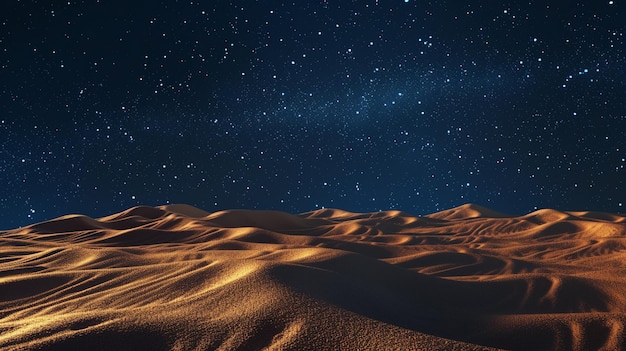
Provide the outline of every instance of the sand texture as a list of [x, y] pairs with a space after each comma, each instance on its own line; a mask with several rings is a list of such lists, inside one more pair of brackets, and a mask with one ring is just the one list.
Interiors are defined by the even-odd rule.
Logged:
[[472, 350], [503, 349], [526, 350], [617, 350], [626, 348], [626, 217], [606, 213], [541, 210], [522, 216], [510, 216], [470, 204], [419, 218], [399, 211], [357, 213], [328, 209], [294, 215], [270, 211], [233, 210], [210, 213], [185, 205], [137, 207], [100, 219], [71, 215], [17, 229], [0, 232], [0, 350]]

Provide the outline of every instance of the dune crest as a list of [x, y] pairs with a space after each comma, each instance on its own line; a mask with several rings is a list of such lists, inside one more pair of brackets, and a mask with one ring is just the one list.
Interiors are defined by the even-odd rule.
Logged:
[[169, 205], [158, 206], [157, 208], [165, 211], [186, 216], [187, 217], [196, 218], [200, 218], [205, 217], [210, 215], [210, 213], [189, 205], [185, 204], [171, 204]]
[[18, 229], [0, 232], [0, 350], [120, 349], [181, 350], [290, 350], [313, 349], [412, 350], [567, 349], [625, 349], [626, 296], [626, 217], [615, 214], [579, 211], [540, 210], [521, 216], [509, 216], [472, 203], [418, 218], [400, 211], [354, 213], [333, 208], [297, 214], [273, 211], [229, 210], [211, 213], [183, 204], [154, 207], [141, 206], [100, 218], [72, 214]]
[[447, 220], [465, 219], [476, 218], [500, 218], [509, 217], [509, 215], [497, 212], [482, 206], [475, 204], [468, 203], [455, 208], [450, 209], [431, 214], [426, 217]]

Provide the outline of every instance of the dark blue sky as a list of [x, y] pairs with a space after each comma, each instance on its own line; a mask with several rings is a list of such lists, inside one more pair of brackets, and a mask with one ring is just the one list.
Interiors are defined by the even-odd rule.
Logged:
[[329, 206], [360, 212], [394, 208], [421, 215], [472, 201], [503, 212], [524, 213], [539, 208], [624, 212], [626, 200], [626, 14], [624, 1], [492, 2], [387, 0], [371, 1], [307, 1], [303, 4], [273, 1], [8, 1], [0, 2], [0, 228], [7, 229], [73, 212], [97, 217], [142, 204], [187, 203], [210, 211], [233, 208], [275, 209], [298, 213]]

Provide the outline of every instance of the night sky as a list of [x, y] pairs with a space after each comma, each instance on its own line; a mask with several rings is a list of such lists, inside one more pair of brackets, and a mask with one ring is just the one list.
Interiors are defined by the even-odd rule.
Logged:
[[626, 7], [624, 0], [492, 2], [394, 0], [346, 1], [48, 1], [0, 1], [0, 229], [9, 229], [73, 212], [99, 217], [135, 206], [186, 203], [211, 211], [236, 208], [281, 210], [295, 213], [330, 207], [359, 212], [396, 209], [419, 215], [472, 202], [506, 213], [523, 214], [538, 208], [623, 212], [626, 205]]

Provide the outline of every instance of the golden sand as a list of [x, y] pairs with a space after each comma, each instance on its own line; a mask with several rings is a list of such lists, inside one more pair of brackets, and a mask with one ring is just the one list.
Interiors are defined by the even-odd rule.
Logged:
[[101, 219], [70, 215], [15, 230], [0, 232], [0, 350], [453, 350], [483, 350], [493, 348], [525, 350], [616, 350], [626, 348], [624, 327], [626, 320], [626, 217], [596, 212], [563, 212], [545, 209], [516, 218], [470, 204], [419, 218], [397, 211], [358, 213], [327, 209], [295, 215], [272, 211], [233, 210], [210, 213], [185, 205], [134, 208]]

